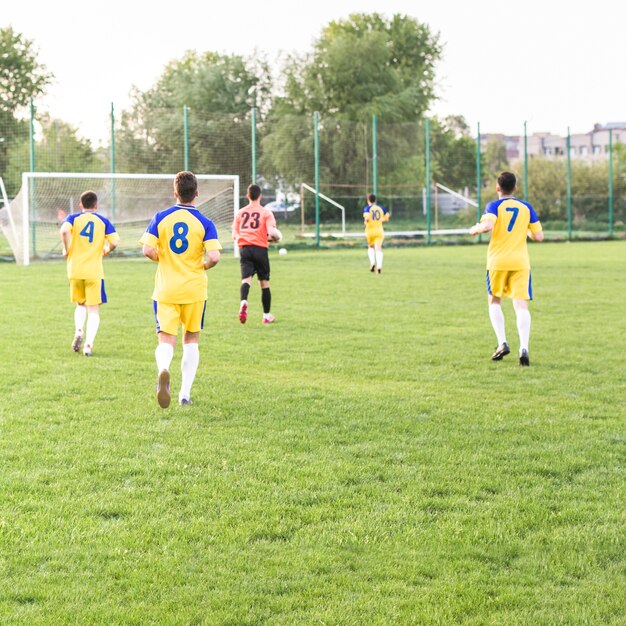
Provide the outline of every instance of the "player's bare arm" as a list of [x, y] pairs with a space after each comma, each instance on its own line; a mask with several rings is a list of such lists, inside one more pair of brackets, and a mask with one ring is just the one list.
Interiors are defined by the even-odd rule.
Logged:
[[63, 246], [63, 256], [67, 258], [71, 239], [70, 231], [62, 227], [61, 232], [61, 239]]
[[103, 251], [103, 256], [106, 256], [112, 252], [116, 249], [118, 245], [118, 241], [108, 241], [110, 242], [106, 242]]
[[485, 220], [478, 223], [473, 226], [469, 229], [469, 234], [473, 236], [489, 232], [493, 230], [494, 224], [491, 220]]
[[203, 264], [204, 269], [206, 270], [210, 269], [216, 265], [220, 260], [221, 256], [219, 251], [215, 250], [209, 250]]
[[143, 255], [151, 260], [155, 262], [158, 262], [158, 253], [155, 249], [148, 245], [144, 244], [143, 247]]
[[529, 230], [528, 232], [528, 236], [533, 240], [537, 242], [543, 242], [544, 240], [544, 234], [542, 230], [539, 231], [534, 233], [533, 232]]

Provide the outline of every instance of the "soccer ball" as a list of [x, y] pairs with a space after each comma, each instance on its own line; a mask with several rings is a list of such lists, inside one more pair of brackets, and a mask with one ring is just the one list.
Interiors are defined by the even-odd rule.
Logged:
[[279, 254], [282, 255], [286, 255], [287, 253], [287, 249], [285, 248], [280, 248], [278, 251]]
[[268, 232], [268, 241], [270, 241], [276, 243], [282, 240], [282, 234], [280, 230], [278, 228], [274, 227], [275, 228], [271, 228], [270, 232]]

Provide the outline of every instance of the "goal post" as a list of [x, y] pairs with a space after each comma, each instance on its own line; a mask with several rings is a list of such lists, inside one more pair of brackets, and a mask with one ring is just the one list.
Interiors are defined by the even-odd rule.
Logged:
[[[301, 183], [302, 190], [306, 190], [316, 195], [318, 195], [320, 199], [324, 200], [341, 211], [342, 234], [346, 232], [346, 222], [345, 207], [326, 195], [321, 192], [317, 192], [316, 189], [305, 183]], [[304, 202], [301, 202], [302, 207], [302, 211], [304, 211]], [[302, 225], [304, 231], [304, 214], [302, 218], [303, 223]]]
[[[54, 173], [42, 172], [25, 172], [22, 176], [22, 188], [6, 209], [8, 217], [0, 222], [18, 263], [28, 265], [33, 258], [52, 258], [61, 256], [60, 225], [68, 214], [79, 211], [80, 196], [84, 190], [93, 190], [98, 197], [99, 211], [113, 222], [120, 237], [120, 244], [116, 251], [125, 255], [138, 255], [141, 251], [138, 241], [155, 213], [174, 204], [173, 183], [175, 174]], [[239, 177], [235, 175], [211, 175], [195, 174], [198, 181], [198, 196], [196, 208], [215, 223], [224, 250], [235, 250], [230, 232], [233, 218], [239, 207]]]

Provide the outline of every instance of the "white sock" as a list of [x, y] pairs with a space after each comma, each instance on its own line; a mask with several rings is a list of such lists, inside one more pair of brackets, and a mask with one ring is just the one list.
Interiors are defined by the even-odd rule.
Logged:
[[375, 251], [375, 256], [377, 269], [382, 269], [383, 261], [383, 254], [382, 250], [378, 251]]
[[163, 370], [167, 370], [169, 371], [174, 352], [174, 347], [167, 343], [159, 343], [155, 351], [155, 356], [157, 364], [157, 368], [160, 373]]
[[82, 305], [77, 305], [75, 309], [74, 315], [75, 327], [75, 334], [83, 334], [87, 313], [86, 306]]
[[529, 341], [531, 324], [531, 317], [529, 309], [516, 309], [517, 325], [520, 342], [520, 350], [528, 350]]
[[93, 347], [93, 346], [98, 329], [99, 328], [100, 318], [99, 312], [90, 312], [87, 320], [86, 331], [86, 339], [85, 344]]
[[183, 354], [181, 362], [182, 381], [179, 396], [179, 400], [186, 399], [190, 399], [191, 388], [195, 378], [199, 363], [199, 345], [196, 343], [183, 344]]
[[375, 265], [375, 249], [371, 247], [368, 247], [368, 255], [371, 267]]
[[496, 335], [497, 336], [498, 346], [506, 342], [505, 327], [505, 323], [503, 313], [500, 304], [489, 304], [489, 317]]

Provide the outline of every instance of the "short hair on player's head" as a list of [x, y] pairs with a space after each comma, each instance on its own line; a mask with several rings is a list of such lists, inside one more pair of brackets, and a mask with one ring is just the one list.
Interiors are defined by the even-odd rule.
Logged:
[[187, 171], [182, 171], [177, 174], [174, 181], [174, 189], [181, 201], [187, 203], [193, 201], [197, 193], [197, 180], [193, 172]]
[[368, 196], [368, 200], [371, 204], [372, 203], [376, 202], [376, 195], [372, 193], [371, 192]]
[[85, 209], [92, 209], [96, 207], [98, 200], [96, 193], [92, 191], [86, 191], [81, 194], [80, 201], [81, 206]]
[[504, 194], [510, 194], [515, 190], [517, 181], [516, 180], [516, 176], [511, 172], [505, 171], [500, 174], [497, 179], [497, 182], [500, 189]]
[[255, 184], [250, 184], [247, 189], [247, 194], [248, 198], [252, 201], [254, 201], [260, 198], [261, 196], [261, 189], [259, 185]]

